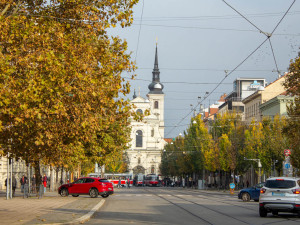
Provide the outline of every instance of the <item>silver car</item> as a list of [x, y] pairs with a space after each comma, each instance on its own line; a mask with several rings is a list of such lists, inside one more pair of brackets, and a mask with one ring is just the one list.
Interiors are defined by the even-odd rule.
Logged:
[[261, 188], [260, 192], [259, 203], [259, 213], [261, 217], [266, 217], [270, 211], [273, 215], [278, 215], [278, 212], [285, 212], [298, 213], [300, 218], [300, 178], [284, 177], [274, 177], [266, 180], [265, 185]]

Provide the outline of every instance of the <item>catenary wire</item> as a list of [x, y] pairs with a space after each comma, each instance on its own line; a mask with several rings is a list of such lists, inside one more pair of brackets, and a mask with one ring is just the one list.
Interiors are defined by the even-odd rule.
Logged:
[[[277, 24], [270, 35], [267, 35], [267, 38], [253, 51], [240, 63], [231, 71], [227, 74], [226, 75], [220, 82], [212, 91], [208, 93], [208, 96], [199, 102], [186, 116], [181, 119], [179, 123], [172, 128], [166, 135], [167, 136], [177, 127], [179, 126], [181, 122], [191, 114], [200, 104], [216, 90], [226, 78], [230, 75], [239, 67], [250, 57], [269, 39], [276, 30], [287, 14], [295, 2], [297, 0], [294, 0], [286, 12]], [[222, 1], [226, 2], [224, 0]]]
[[138, 36], [137, 44], [136, 49], [135, 62], [137, 58], [139, 45], [140, 39], [141, 30], [142, 26], [143, 17], [144, 7], [144, 0], [142, 0], [142, 8], [141, 17], [139, 29]]

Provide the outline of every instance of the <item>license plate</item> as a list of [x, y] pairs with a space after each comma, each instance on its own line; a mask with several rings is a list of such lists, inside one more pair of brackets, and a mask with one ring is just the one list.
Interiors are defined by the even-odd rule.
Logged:
[[112, 190], [112, 188], [108, 188], [108, 190]]
[[285, 196], [285, 193], [272, 192], [272, 196]]

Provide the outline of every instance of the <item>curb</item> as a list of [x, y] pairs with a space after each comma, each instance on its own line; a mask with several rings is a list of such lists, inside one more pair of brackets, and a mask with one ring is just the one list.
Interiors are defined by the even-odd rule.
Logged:
[[56, 223], [46, 224], [44, 223], [38, 225], [69, 225], [83, 223], [87, 221], [92, 217], [94, 213], [102, 207], [105, 202], [105, 201], [103, 198], [99, 203], [92, 208], [88, 213], [79, 218], [72, 221], [60, 223]]

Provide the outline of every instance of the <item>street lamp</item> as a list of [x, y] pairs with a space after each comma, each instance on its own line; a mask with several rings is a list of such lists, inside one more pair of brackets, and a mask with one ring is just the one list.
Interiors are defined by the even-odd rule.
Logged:
[[244, 156], [244, 160], [254, 161], [258, 163], [259, 172], [258, 175], [258, 183], [261, 183], [261, 169], [262, 167], [260, 159], [248, 159], [245, 157]]

